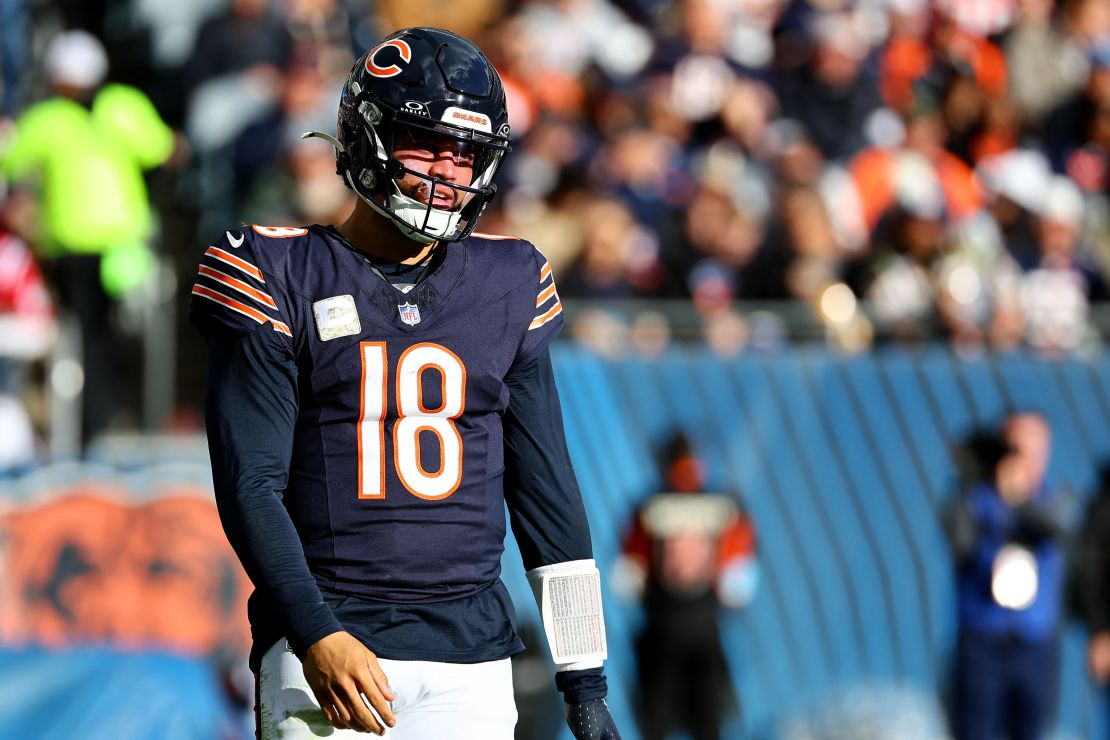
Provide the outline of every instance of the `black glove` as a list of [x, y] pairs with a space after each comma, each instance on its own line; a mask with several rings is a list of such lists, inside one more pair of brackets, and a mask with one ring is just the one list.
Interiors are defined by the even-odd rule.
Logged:
[[568, 725], [573, 735], [576, 740], [621, 740], [621, 736], [610, 713], [605, 698], [598, 698], [581, 702], [565, 704], [565, 713]]
[[571, 671], [561, 671], [556, 674], [556, 686], [564, 696], [566, 721], [576, 740], [622, 740], [610, 714], [605, 698], [607, 691], [607, 683], [601, 668]]

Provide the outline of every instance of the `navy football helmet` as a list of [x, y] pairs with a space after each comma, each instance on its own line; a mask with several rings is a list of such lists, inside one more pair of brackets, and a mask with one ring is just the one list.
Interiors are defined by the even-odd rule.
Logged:
[[[511, 149], [504, 89], [498, 73], [477, 46], [452, 32], [430, 28], [409, 28], [393, 33], [355, 62], [341, 93], [336, 138], [315, 131], [304, 135], [328, 139], [336, 148], [337, 172], [364, 202], [394, 222], [408, 237], [424, 243], [461, 240], [472, 232], [478, 219], [496, 191], [493, 181], [504, 156]], [[405, 145], [420, 148], [424, 142], [448, 143], [456, 157], [463, 156], [474, 172], [470, 183], [451, 182], [407, 168], [393, 154]], [[409, 175], [420, 178], [427, 203], [400, 192], [399, 181]], [[450, 188], [454, 198], [434, 197]]]

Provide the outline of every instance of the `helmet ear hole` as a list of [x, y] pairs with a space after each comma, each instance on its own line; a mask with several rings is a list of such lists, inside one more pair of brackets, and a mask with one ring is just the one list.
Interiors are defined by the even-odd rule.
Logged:
[[383, 117], [380, 109], [372, 103], [365, 101], [359, 105], [359, 111], [368, 124], [375, 126], [381, 123]]
[[386, 178], [395, 180], [404, 176], [404, 168], [401, 162], [395, 159], [391, 158], [384, 164]]

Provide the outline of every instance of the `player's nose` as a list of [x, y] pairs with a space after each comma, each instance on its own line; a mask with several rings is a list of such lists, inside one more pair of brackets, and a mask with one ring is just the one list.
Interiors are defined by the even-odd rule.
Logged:
[[445, 150], [438, 153], [435, 157], [429, 170], [429, 174], [440, 179], [450, 182], [454, 182], [457, 178], [459, 169], [456, 163], [455, 154], [451, 151]]

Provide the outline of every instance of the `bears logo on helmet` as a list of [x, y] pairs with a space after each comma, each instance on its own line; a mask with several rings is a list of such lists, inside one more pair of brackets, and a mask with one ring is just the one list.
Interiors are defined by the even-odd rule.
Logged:
[[403, 39], [393, 39], [377, 46], [365, 55], [365, 70], [376, 77], [386, 78], [396, 76], [402, 72], [402, 67], [395, 63], [385, 67], [379, 66], [376, 62], [376, 58], [379, 52], [390, 47], [395, 48], [400, 55], [400, 59], [406, 63], [410, 62], [412, 53], [411, 48]]

